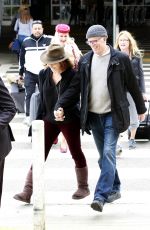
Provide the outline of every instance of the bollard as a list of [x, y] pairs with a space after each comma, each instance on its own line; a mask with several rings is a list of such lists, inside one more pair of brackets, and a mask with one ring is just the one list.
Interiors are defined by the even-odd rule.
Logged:
[[33, 162], [33, 216], [34, 222], [33, 220], [34, 228], [32, 229], [37, 230], [45, 230], [45, 210], [44, 191], [44, 164], [45, 160], [44, 141], [44, 122], [41, 120], [34, 120], [32, 123], [32, 142]]

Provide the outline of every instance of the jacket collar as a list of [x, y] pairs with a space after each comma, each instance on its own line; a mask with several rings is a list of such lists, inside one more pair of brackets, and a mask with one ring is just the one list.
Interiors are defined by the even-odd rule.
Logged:
[[[110, 65], [119, 65], [119, 60], [116, 54], [117, 54], [117, 50], [114, 49], [111, 45], [107, 44], [110, 48], [110, 57], [111, 55], [110, 60]], [[87, 65], [87, 63], [90, 67], [92, 59], [92, 58], [94, 54], [92, 50], [90, 51], [86, 54], [85, 53], [85, 57], [82, 63]]]
[[119, 60], [116, 54], [117, 54], [117, 50], [116, 50], [110, 45], [109, 44], [111, 56], [110, 59], [110, 65], [119, 65]]

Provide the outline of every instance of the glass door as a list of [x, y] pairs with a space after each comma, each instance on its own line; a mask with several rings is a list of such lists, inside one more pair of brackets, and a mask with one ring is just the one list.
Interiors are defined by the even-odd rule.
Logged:
[[51, 3], [51, 24], [54, 25], [55, 25], [59, 23], [67, 23], [69, 22], [70, 14], [70, 0], [52, 0]]
[[22, 5], [30, 6], [31, 4], [31, 0], [2, 0], [2, 25], [10, 25], [12, 20], [15, 15], [16, 14], [17, 14], [19, 7]]

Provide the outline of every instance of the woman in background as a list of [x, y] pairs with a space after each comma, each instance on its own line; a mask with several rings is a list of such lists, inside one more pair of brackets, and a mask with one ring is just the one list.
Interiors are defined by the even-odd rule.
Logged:
[[20, 44], [21, 45], [24, 39], [32, 34], [32, 24], [33, 20], [30, 14], [30, 9], [27, 7], [21, 7], [19, 11], [19, 17], [17, 19], [15, 23], [14, 30], [16, 33], [19, 40]]
[[[118, 36], [116, 41], [115, 48], [116, 48], [125, 53], [130, 57], [131, 62], [133, 69], [134, 72], [137, 79], [137, 82], [141, 91], [143, 93], [143, 97], [146, 101], [145, 90], [145, 84], [143, 71], [142, 66], [142, 55], [137, 45], [137, 43], [136, 41], [131, 34], [127, 31], [121, 31]], [[127, 96], [130, 106], [129, 105], [130, 119], [130, 125], [128, 129], [129, 147], [129, 149], [135, 149], [136, 147], [135, 137], [137, 129], [139, 125], [139, 121], [137, 112], [134, 101], [133, 100], [130, 94], [127, 91]]]

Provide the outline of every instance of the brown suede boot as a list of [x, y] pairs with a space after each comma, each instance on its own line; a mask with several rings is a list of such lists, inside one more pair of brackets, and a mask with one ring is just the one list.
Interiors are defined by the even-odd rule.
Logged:
[[81, 199], [89, 195], [90, 193], [90, 189], [89, 191], [87, 180], [88, 182], [88, 168], [86, 167], [82, 168], [75, 168], [77, 178], [78, 188], [76, 192], [72, 195], [72, 199]]
[[13, 198], [20, 201], [28, 203], [30, 203], [31, 196], [33, 191], [32, 178], [32, 169], [30, 169], [27, 175], [25, 185], [23, 190], [24, 191], [20, 193], [15, 195]]

